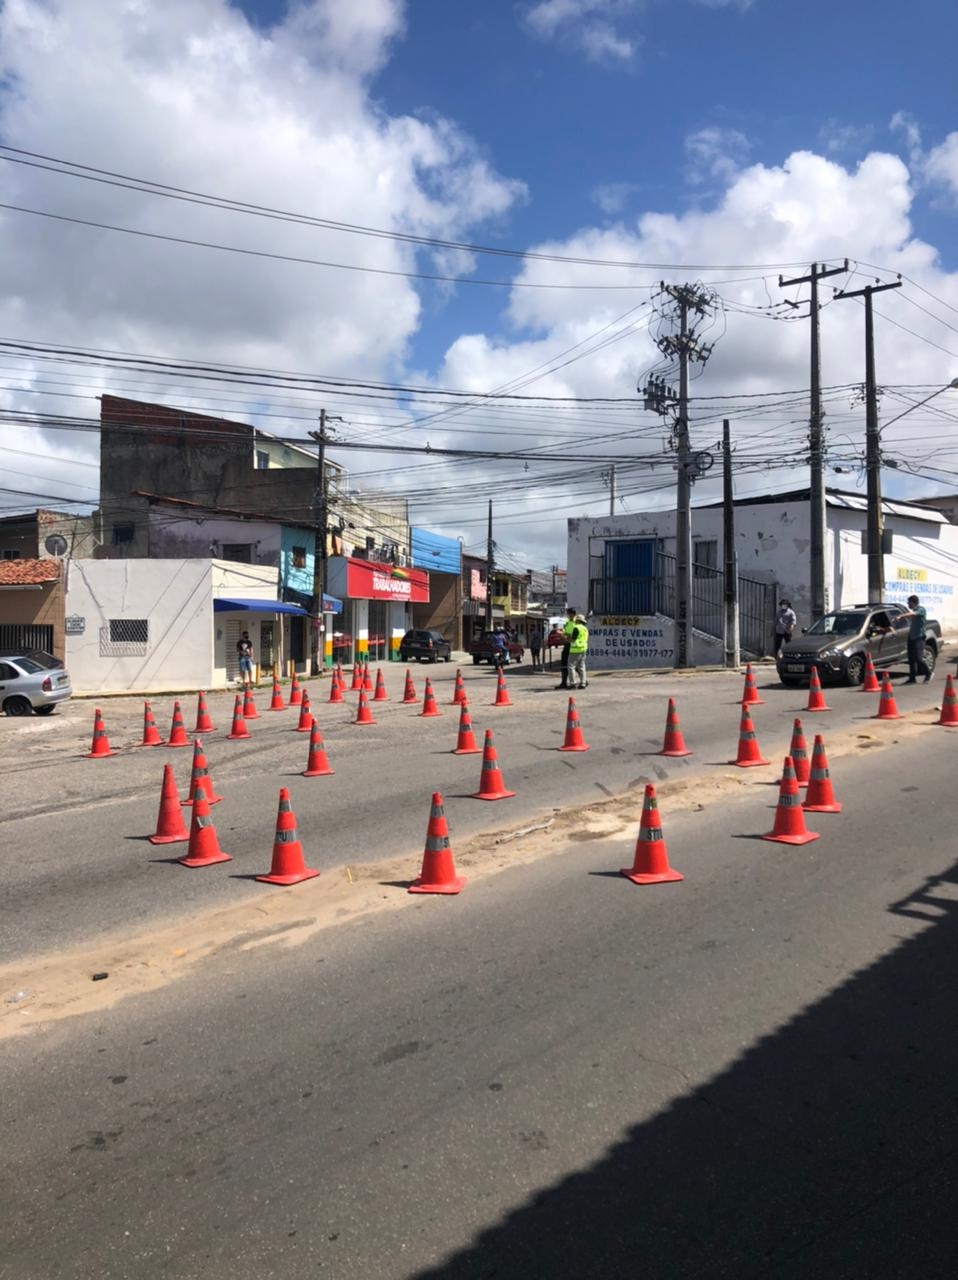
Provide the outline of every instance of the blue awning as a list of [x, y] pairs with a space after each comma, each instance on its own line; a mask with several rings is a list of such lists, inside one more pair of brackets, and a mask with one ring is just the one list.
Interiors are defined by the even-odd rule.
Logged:
[[251, 611], [277, 614], [288, 614], [305, 616], [307, 611], [300, 606], [278, 600], [238, 598], [222, 598], [216, 597], [213, 602], [214, 612], [237, 611]]
[[325, 613], [330, 613], [337, 614], [342, 612], [343, 606], [342, 601], [324, 593], [323, 598], [323, 609]]

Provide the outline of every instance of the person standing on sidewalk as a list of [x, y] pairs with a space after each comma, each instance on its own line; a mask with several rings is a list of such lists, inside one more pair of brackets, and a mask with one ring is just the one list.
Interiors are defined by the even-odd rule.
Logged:
[[558, 689], [567, 689], [570, 685], [569, 663], [571, 639], [571, 635], [575, 628], [576, 609], [571, 607], [566, 610], [567, 619], [562, 628], [563, 642], [560, 659], [560, 684], [554, 687]]
[[530, 631], [529, 640], [531, 658], [533, 671], [541, 670], [542, 628], [535, 624]]
[[921, 605], [917, 594], [908, 598], [909, 611], [901, 613], [900, 618], [910, 620], [907, 645], [909, 668], [909, 677], [906, 683], [916, 683], [917, 675], [921, 673], [926, 683], [931, 679], [932, 673], [925, 660], [924, 655], [927, 617], [925, 608]]
[[797, 617], [788, 599], [783, 599], [780, 603], [775, 622], [774, 657], [778, 657], [782, 648], [791, 638], [797, 623]]
[[583, 689], [588, 685], [586, 662], [588, 646], [588, 628], [583, 615], [576, 615], [570, 641], [570, 647], [568, 671], [568, 687]]
[[253, 663], [254, 649], [248, 631], [244, 630], [236, 646], [239, 663], [240, 681], [244, 689], [251, 688], [253, 679]]

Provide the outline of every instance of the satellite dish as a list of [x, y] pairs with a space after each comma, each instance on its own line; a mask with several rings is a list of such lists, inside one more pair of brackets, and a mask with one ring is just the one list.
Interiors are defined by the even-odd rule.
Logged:
[[48, 536], [45, 540], [44, 545], [47, 552], [51, 555], [57, 557], [61, 557], [66, 553], [68, 546], [66, 539], [60, 534], [55, 533]]

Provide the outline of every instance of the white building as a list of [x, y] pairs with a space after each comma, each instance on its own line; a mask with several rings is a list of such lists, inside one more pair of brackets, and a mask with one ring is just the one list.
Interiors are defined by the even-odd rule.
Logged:
[[284, 667], [284, 616], [305, 616], [304, 608], [278, 600], [276, 567], [191, 558], [187, 559], [71, 560], [68, 565], [65, 620], [66, 662], [77, 693], [148, 691], [153, 692], [223, 688], [236, 678], [238, 663], [236, 644], [243, 629], [249, 632], [257, 661], [268, 675], [274, 662]]
[[[569, 519], [568, 602], [594, 614], [590, 624], [590, 660], [597, 666], [671, 666], [674, 661], [674, 572], [676, 512], [668, 510], [600, 518]], [[789, 598], [802, 626], [811, 622], [809, 578], [809, 504], [807, 490], [736, 501], [734, 513], [743, 648], [754, 654], [770, 648], [775, 604]], [[958, 529], [938, 510], [901, 500], [883, 503], [884, 527], [892, 533], [892, 551], [883, 558], [887, 601], [902, 601], [914, 591], [944, 628], [958, 628]], [[723, 512], [720, 504], [692, 508], [693, 561], [692, 584], [693, 661], [699, 664], [720, 661], [723, 609]], [[865, 496], [829, 489], [826, 500], [825, 581], [827, 609], [867, 602], [867, 562], [863, 546], [866, 523]]]

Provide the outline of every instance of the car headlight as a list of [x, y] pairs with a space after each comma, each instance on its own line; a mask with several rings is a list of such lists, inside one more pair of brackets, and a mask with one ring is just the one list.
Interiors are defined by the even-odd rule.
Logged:
[[832, 658], [842, 656], [842, 650], [838, 648], [831, 648], [824, 651], [820, 656], [826, 658]]

